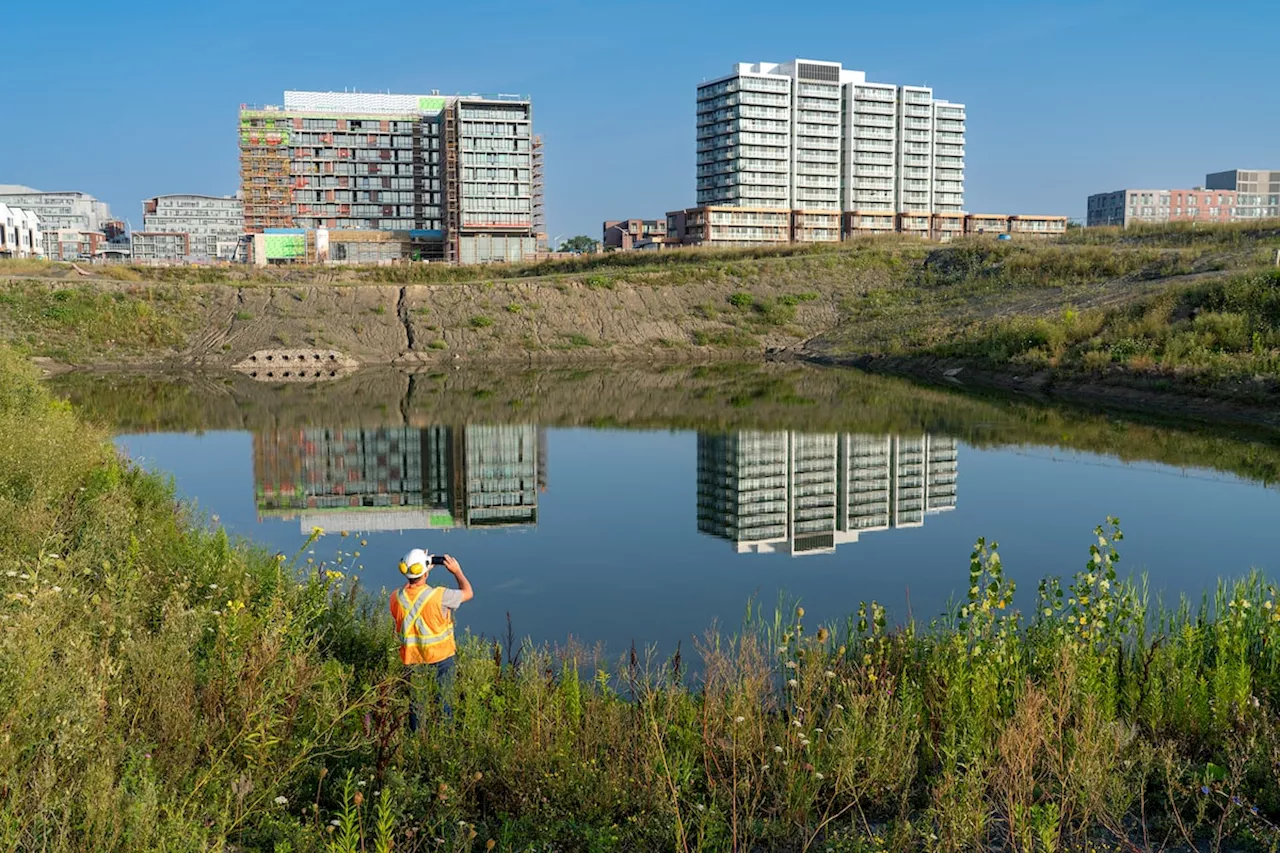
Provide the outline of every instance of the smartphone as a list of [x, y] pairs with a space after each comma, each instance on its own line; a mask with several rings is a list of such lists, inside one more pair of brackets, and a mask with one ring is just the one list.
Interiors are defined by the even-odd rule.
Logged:
[[431, 565], [436, 566], [440, 566], [445, 565], [446, 555], [432, 555], [431, 560]]

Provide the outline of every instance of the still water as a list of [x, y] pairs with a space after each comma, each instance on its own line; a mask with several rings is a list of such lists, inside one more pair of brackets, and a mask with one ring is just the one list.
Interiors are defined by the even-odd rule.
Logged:
[[315, 561], [358, 549], [361, 580], [373, 590], [398, 583], [398, 557], [414, 546], [457, 556], [478, 593], [458, 617], [474, 634], [504, 635], [509, 613], [516, 633], [551, 643], [574, 639], [621, 654], [631, 645], [686, 648], [712, 624], [734, 631], [748, 602], [800, 601], [812, 620], [836, 620], [873, 598], [889, 607], [892, 618], [930, 619], [965, 589], [969, 551], [978, 536], [996, 540], [1025, 608], [1043, 574], [1070, 574], [1086, 563], [1092, 528], [1113, 514], [1123, 522], [1122, 569], [1147, 573], [1153, 594], [1199, 596], [1223, 576], [1280, 571], [1280, 450], [1267, 436], [1235, 437], [1048, 408], [1030, 402], [981, 400], [884, 380], [781, 367], [716, 373], [483, 376], [386, 377], [384, 383], [270, 389], [235, 378], [212, 382], [73, 380], [60, 390], [117, 426], [119, 447], [146, 467], [172, 475], [179, 494], [231, 532], [292, 555], [317, 525], [329, 533], [313, 546]]

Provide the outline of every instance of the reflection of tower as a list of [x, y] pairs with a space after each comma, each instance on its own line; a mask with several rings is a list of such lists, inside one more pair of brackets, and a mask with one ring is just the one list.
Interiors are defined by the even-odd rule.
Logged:
[[793, 554], [834, 551], [837, 523], [837, 436], [833, 434], [802, 434], [790, 433], [788, 437], [790, 454], [789, 477], [789, 511], [791, 550]]
[[859, 534], [892, 528], [922, 526], [925, 515], [955, 508], [959, 442], [949, 437], [848, 434], [816, 434], [740, 432], [731, 435], [698, 435], [698, 530], [734, 542], [739, 551], [770, 552], [780, 542], [789, 542], [792, 555], [830, 553], [840, 544], [858, 541]]
[[958, 442], [955, 438], [930, 435], [928, 438], [926, 512], [936, 513], [955, 509], [957, 502], [958, 456]]
[[537, 485], [540, 492], [546, 492], [548, 484], [547, 461], [547, 433], [545, 429], [540, 427], [537, 431]]
[[752, 551], [768, 552], [773, 550], [773, 544], [787, 541], [788, 433], [744, 432], [724, 435], [697, 435], [697, 518], [699, 531], [735, 542], [739, 552]]
[[264, 432], [254, 434], [254, 466], [259, 516], [298, 517], [304, 533], [313, 526], [360, 531], [397, 530], [536, 523], [538, 473], [545, 478], [545, 463], [535, 426], [433, 426], [425, 428], [396, 427], [336, 429], [313, 428]]
[[893, 445], [891, 508], [891, 522], [893, 527], [917, 527], [923, 525], [925, 505], [925, 487], [926, 435], [909, 437], [897, 436], [892, 439]]
[[459, 507], [463, 521], [468, 526], [488, 526], [535, 524], [537, 520], [539, 457], [538, 429], [531, 425], [485, 425], [465, 427], [464, 472], [464, 487]]

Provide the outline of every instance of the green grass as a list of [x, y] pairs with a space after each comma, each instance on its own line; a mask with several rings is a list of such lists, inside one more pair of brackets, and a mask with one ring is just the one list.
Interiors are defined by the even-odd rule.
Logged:
[[493, 319], [485, 315], [475, 315], [470, 318], [469, 323], [470, 327], [476, 329], [486, 328], [493, 325], [494, 321]]
[[1168, 375], [1203, 383], [1268, 378], [1273, 381], [1280, 375], [1280, 269], [1244, 274], [1176, 289], [1119, 309], [1078, 312], [1068, 310], [1056, 317], [1004, 319], [979, 325], [959, 340], [936, 349], [939, 354], [975, 357], [997, 364], [1035, 365], [1086, 371], [1124, 370], [1137, 375]]
[[140, 294], [117, 291], [104, 291], [91, 285], [71, 285], [51, 288], [39, 283], [10, 282], [0, 285], [0, 330], [8, 328], [18, 346], [24, 350], [75, 358], [113, 353], [132, 354], [181, 347], [192, 323], [187, 298], [176, 288], [149, 289]]
[[839, 624], [813, 625], [799, 607], [749, 608], [736, 634], [710, 633], [681, 659], [635, 653], [615, 659], [571, 645], [557, 649], [468, 638], [462, 644], [452, 719], [430, 714], [423, 738], [409, 738], [384, 603], [364, 599], [354, 581], [363, 544], [332, 531], [311, 543], [326, 560], [284, 559], [231, 542], [175, 504], [172, 486], [120, 460], [102, 434], [48, 395], [17, 357], [0, 350], [0, 685], [0, 841], [6, 849], [59, 851], [204, 850], [475, 850], [756, 850], [911, 851], [1132, 849], [1144, 837], [1275, 846], [1280, 795], [1273, 757], [1280, 753], [1280, 620], [1274, 587], [1258, 575], [1218, 586], [1201, 606], [1152, 607], [1117, 571], [1124, 537], [1110, 521], [1082, 541], [1080, 572], [1019, 594], [993, 543], [980, 542], [956, 575], [969, 591], [938, 620], [898, 627], [876, 602], [861, 603]]

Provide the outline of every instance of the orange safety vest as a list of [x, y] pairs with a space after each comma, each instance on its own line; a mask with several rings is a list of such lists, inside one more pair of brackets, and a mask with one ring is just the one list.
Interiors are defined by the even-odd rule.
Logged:
[[455, 654], [454, 623], [452, 611], [442, 608], [441, 604], [444, 588], [424, 586], [411, 592], [407, 586], [396, 591], [391, 598], [390, 607], [400, 641], [400, 656], [403, 664], [428, 664], [441, 662]]

